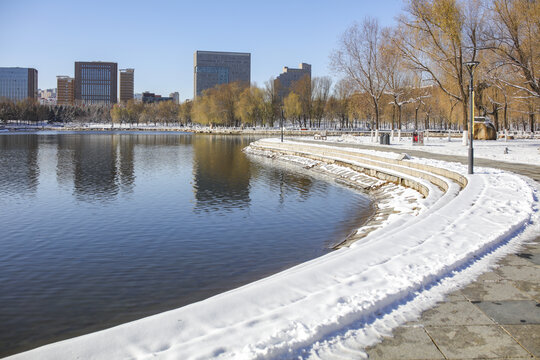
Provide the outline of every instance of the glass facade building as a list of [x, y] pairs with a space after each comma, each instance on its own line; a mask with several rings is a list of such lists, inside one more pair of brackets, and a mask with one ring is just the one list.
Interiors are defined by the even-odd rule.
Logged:
[[75, 99], [76, 103], [85, 104], [89, 105], [94, 104], [108, 105], [117, 103], [118, 69], [117, 63], [105, 62], [75, 62]]
[[212, 88], [217, 85], [235, 82], [240, 82], [247, 86], [250, 84], [250, 75], [251, 53], [200, 51], [196, 51], [194, 55], [194, 97], [201, 95], [204, 90]]
[[19, 101], [29, 98], [38, 99], [38, 77], [37, 70], [32, 68], [4, 67], [0, 67], [0, 99], [5, 98], [14, 101]]

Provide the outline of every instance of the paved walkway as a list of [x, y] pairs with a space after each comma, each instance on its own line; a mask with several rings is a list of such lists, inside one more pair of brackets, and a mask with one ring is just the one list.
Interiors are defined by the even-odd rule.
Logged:
[[[441, 154], [437, 154], [425, 151], [405, 149], [392, 146], [383, 146], [359, 144], [342, 143], [310, 140], [296, 139], [294, 141], [299, 141], [317, 144], [323, 144], [341, 147], [358, 148], [387, 152], [406, 153], [413, 156], [460, 163], [464, 164], [468, 164], [468, 158], [465, 156], [460, 156]], [[474, 167], [491, 167], [513, 172], [527, 176], [540, 183], [540, 166], [520, 164], [490, 160], [488, 159], [474, 158]]]
[[[500, 261], [497, 269], [484, 274], [468, 286], [447, 296], [446, 300], [435, 307], [424, 312], [418, 321], [408, 323], [394, 330], [392, 337], [385, 338], [382, 342], [366, 349], [369, 358], [385, 360], [396, 359], [540, 359], [540, 233], [534, 242], [524, 247], [520, 253], [508, 255]], [[540, 166], [535, 166], [509, 163], [480, 159], [475, 159], [475, 166], [481, 166], [499, 168], [528, 176], [540, 182]], [[467, 157], [440, 155], [418, 150], [411, 151], [389, 147], [335, 143], [337, 146], [362, 148], [382, 151], [405, 152], [412, 156], [467, 163]]]

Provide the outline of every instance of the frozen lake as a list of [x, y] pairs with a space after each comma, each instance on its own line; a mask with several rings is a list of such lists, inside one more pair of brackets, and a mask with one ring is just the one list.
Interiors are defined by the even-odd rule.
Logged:
[[243, 137], [195, 135], [176, 133], [25, 133], [0, 135], [0, 357], [51, 342], [105, 328], [201, 300], [327, 253], [331, 245], [343, 239], [372, 213], [370, 200], [361, 194], [327, 181], [300, 168], [252, 159], [240, 151], [255, 138]]

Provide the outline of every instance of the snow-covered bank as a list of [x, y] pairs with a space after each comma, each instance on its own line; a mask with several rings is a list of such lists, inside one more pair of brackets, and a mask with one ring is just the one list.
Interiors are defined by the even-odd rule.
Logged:
[[[538, 234], [538, 193], [533, 184], [519, 176], [492, 169], [477, 169], [475, 176], [467, 176], [467, 185], [459, 191], [450, 183], [445, 194], [434, 198], [427, 209], [396, 224], [377, 230], [350, 246], [256, 282], [191, 305], [99, 332], [53, 344], [13, 357], [22, 359], [125, 358], [145, 359], [154, 357], [175, 359], [216, 358], [233, 359], [315, 357], [353, 340], [361, 347], [369, 344], [393, 327], [413, 317], [432, 304], [451, 288], [469, 281], [482, 270], [486, 270], [497, 256], [511, 250], [531, 232]], [[467, 168], [456, 164], [413, 159], [411, 161], [441, 168], [464, 174]], [[307, 153], [320, 149], [301, 144]], [[329, 156], [337, 157], [327, 148]]]
[[254, 146], [248, 146], [243, 151], [250, 155], [253, 161], [261, 161], [261, 159], [278, 159], [285, 162], [292, 163], [334, 178], [336, 182], [367, 192], [373, 199], [375, 211], [372, 217], [365, 224], [358, 224], [360, 227], [341, 242], [332, 246], [336, 248], [346, 246], [366, 236], [373, 231], [398, 221], [417, 215], [442, 196], [441, 191], [428, 182], [423, 182], [428, 190], [427, 197], [412, 189], [373, 177], [364, 174], [349, 167], [294, 155], [289, 155]]

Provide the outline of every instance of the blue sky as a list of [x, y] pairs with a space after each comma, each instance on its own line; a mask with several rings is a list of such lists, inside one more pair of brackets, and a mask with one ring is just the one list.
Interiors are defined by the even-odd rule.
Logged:
[[270, 78], [278, 75], [284, 66], [297, 67], [300, 62], [312, 63], [313, 76], [333, 75], [329, 67], [329, 54], [337, 47], [338, 39], [347, 27], [367, 16], [378, 18], [382, 26], [393, 25], [403, 6], [402, 0], [296, 1], [292, 0], [250, 1], [133, 1], [60, 1], [0, 0], [0, 66], [34, 67], [39, 70], [39, 88], [55, 88], [57, 75], [73, 75], [75, 61], [112, 61], [118, 63], [119, 68], [135, 68], [135, 92], [149, 91], [164, 95], [179, 90], [181, 99], [193, 98], [193, 52], [200, 50], [250, 52], [252, 56], [251, 73], [252, 81], [261, 86]]

